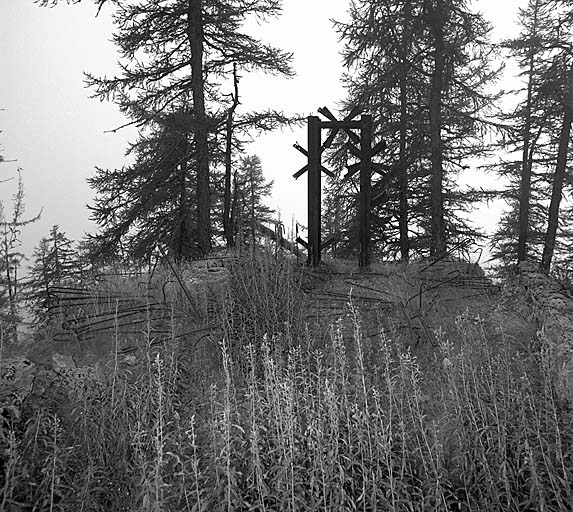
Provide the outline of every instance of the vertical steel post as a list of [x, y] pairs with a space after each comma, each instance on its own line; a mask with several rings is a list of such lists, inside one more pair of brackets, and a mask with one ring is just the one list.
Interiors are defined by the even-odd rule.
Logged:
[[370, 222], [371, 200], [371, 183], [372, 119], [371, 115], [361, 115], [360, 130], [361, 134], [360, 143], [361, 160], [360, 171], [360, 189], [359, 212], [359, 239], [360, 243], [359, 266], [362, 270], [366, 268], [370, 265]]
[[321, 187], [320, 154], [321, 134], [320, 119], [316, 116], [310, 116], [307, 118], [308, 124], [308, 230], [308, 264], [315, 267], [320, 263], [321, 257]]

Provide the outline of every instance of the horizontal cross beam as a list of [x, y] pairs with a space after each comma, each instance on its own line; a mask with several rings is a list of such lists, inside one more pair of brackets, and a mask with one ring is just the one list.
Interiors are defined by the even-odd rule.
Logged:
[[[321, 122], [322, 126], [329, 128], [338, 128], [343, 129], [354, 143], [360, 145], [360, 137], [356, 133], [352, 132], [350, 128], [360, 128], [360, 121], [349, 121], [358, 114], [354, 114], [355, 110], [354, 110], [346, 117], [344, 121], [340, 122], [335, 117], [330, 111], [327, 107], [323, 107], [317, 110], [331, 122]], [[347, 123], [353, 123], [353, 126], [343, 126]]]
[[[321, 121], [321, 128], [339, 128], [344, 130], [355, 129], [360, 129], [360, 121], [339, 121], [335, 120], [333, 121]], [[352, 132], [357, 138], [359, 137]]]

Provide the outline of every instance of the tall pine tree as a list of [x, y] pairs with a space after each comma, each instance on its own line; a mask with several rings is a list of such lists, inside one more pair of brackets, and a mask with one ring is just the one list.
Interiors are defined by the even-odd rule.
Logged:
[[24, 187], [21, 172], [18, 168], [18, 176], [17, 189], [12, 199], [12, 209], [9, 215], [5, 214], [4, 205], [0, 202], [0, 329], [4, 332], [0, 334], [10, 341], [18, 342], [18, 327], [22, 322], [21, 309], [24, 297], [24, 289], [20, 273], [22, 263], [26, 259], [21, 249], [22, 245], [21, 236], [22, 228], [39, 219], [41, 213], [32, 218], [25, 219]]
[[549, 270], [557, 242], [567, 236], [567, 222], [560, 221], [562, 230], [558, 231], [560, 206], [570, 149], [569, 144], [571, 124], [571, 78], [573, 41], [570, 35], [573, 28], [568, 3], [560, 0], [529, 0], [526, 7], [520, 10], [518, 16], [521, 32], [517, 37], [503, 43], [510, 57], [517, 61], [523, 86], [511, 93], [518, 98], [517, 104], [504, 115], [504, 122], [511, 126], [501, 143], [501, 149], [507, 153], [494, 168], [509, 182], [502, 194], [510, 207], [494, 236], [494, 257], [506, 264], [532, 259], [538, 261], [545, 270]]
[[[103, 227], [97, 237], [104, 251], [112, 251], [122, 243], [131, 249], [131, 242], [137, 240], [133, 253], [147, 254], [155, 242], [168, 246], [175, 259], [209, 251], [212, 238], [212, 217], [215, 166], [222, 164], [228, 119], [232, 119], [235, 139], [250, 128], [269, 129], [288, 121], [281, 113], [270, 110], [235, 115], [236, 104], [233, 83], [238, 74], [255, 71], [291, 76], [293, 72], [290, 66], [291, 55], [258, 40], [242, 29], [247, 20], [265, 21], [280, 14], [281, 6], [278, 0], [170, 0], [165, 2], [116, 0], [114, 19], [117, 30], [113, 39], [121, 54], [122, 74], [113, 78], [88, 76], [88, 84], [99, 99], [112, 98], [132, 123], [140, 127], [140, 140], [131, 148], [137, 158], [135, 164], [124, 169], [111, 171], [100, 170], [91, 183], [98, 195], [93, 209], [94, 217]], [[126, 200], [119, 195], [122, 187], [126, 187]], [[136, 182], [144, 188], [137, 195]], [[159, 168], [149, 166], [160, 162]]]
[[256, 155], [241, 158], [239, 168], [235, 175], [232, 208], [232, 221], [235, 226], [234, 231], [239, 238], [253, 246], [256, 242], [256, 236], [260, 224], [271, 222], [274, 211], [264, 203], [264, 199], [270, 195], [273, 183], [265, 180], [260, 158]]
[[[390, 256], [399, 254], [406, 260], [410, 254], [444, 256], [449, 242], [476, 233], [459, 214], [476, 195], [462, 192], [456, 185], [456, 179], [468, 162], [486, 151], [481, 134], [491, 126], [489, 118], [496, 97], [486, 92], [497, 77], [497, 70], [491, 68], [493, 50], [488, 38], [490, 27], [481, 14], [472, 11], [465, 0], [400, 0], [393, 2], [378, 0], [358, 0], [352, 3], [349, 22], [335, 24], [345, 44], [343, 53], [344, 63], [348, 70], [344, 77], [348, 93], [345, 103], [345, 111], [358, 107], [373, 114], [375, 122], [375, 136], [387, 141], [387, 148], [380, 157], [379, 164], [386, 174], [373, 177], [373, 196], [378, 197], [373, 206], [373, 237], [380, 253]], [[332, 183], [329, 193], [340, 197], [339, 201], [351, 208], [353, 184], [341, 185]]]
[[27, 284], [27, 300], [32, 309], [33, 323], [36, 328], [44, 327], [48, 322], [49, 318], [48, 314], [47, 303], [51, 296], [52, 288], [60, 286], [72, 286], [79, 282], [81, 275], [81, 267], [78, 261], [77, 253], [73, 247], [73, 243], [60, 229], [58, 225], [53, 225], [48, 236], [42, 238], [34, 251]]

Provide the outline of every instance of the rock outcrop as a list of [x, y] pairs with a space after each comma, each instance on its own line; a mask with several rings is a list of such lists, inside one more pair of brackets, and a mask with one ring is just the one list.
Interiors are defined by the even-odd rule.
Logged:
[[540, 271], [537, 265], [531, 262], [522, 262], [519, 268], [520, 283], [524, 286], [533, 306], [533, 313], [540, 327], [538, 334], [542, 345], [542, 349], [546, 358], [559, 398], [573, 404], [573, 298], [567, 294], [555, 280]]
[[3, 357], [0, 361], [0, 408], [21, 404], [32, 391], [36, 372], [36, 365], [26, 357], [20, 356], [14, 357]]
[[35, 402], [40, 403], [45, 396], [59, 389], [69, 395], [80, 395], [89, 386], [101, 384], [103, 380], [100, 369], [92, 366], [77, 366], [70, 356], [54, 353], [49, 361], [37, 363], [24, 356], [1, 357], [0, 362], [0, 412], [4, 410], [16, 410], [25, 402]]

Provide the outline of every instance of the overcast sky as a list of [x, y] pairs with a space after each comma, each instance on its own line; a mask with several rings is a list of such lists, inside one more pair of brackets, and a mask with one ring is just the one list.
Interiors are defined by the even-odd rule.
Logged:
[[[16, 168], [22, 167], [26, 196], [27, 213], [32, 216], [43, 208], [41, 220], [25, 229], [23, 236], [25, 251], [29, 254], [41, 237], [47, 235], [51, 226], [58, 223], [71, 239], [80, 239], [85, 231], [95, 231], [85, 204], [92, 202], [93, 195], [85, 181], [86, 177], [93, 175], [95, 166], [118, 169], [126, 162], [124, 154], [128, 141], [136, 138], [134, 129], [125, 129], [117, 133], [105, 133], [125, 122], [114, 104], [89, 98], [90, 91], [84, 88], [83, 71], [108, 76], [115, 73], [117, 57], [113, 45], [109, 42], [113, 29], [109, 10], [104, 10], [97, 19], [92, 1], [86, 0], [77, 5], [67, 5], [64, 1], [56, 8], [40, 8], [31, 0], [0, 0], [0, 62], [1, 66], [0, 97], [0, 145], [4, 157], [17, 162], [0, 164], [0, 179], [15, 178], [10, 182], [0, 184], [0, 198], [8, 214], [15, 187]], [[284, 0], [284, 16], [261, 28], [256, 35], [286, 50], [294, 52], [294, 67], [298, 76], [290, 80], [244, 76], [241, 85], [242, 102], [245, 109], [270, 107], [290, 113], [315, 114], [318, 107], [327, 106], [334, 110], [344, 93], [339, 81], [342, 72], [339, 55], [340, 45], [329, 19], [345, 19], [349, 0]], [[304, 127], [297, 130], [260, 137], [249, 149], [249, 153], [260, 155], [266, 176], [275, 182], [273, 202], [288, 227], [293, 217], [306, 224], [306, 179], [293, 180], [292, 174], [304, 165], [306, 159], [291, 146], [297, 141], [306, 146]], [[525, 4], [526, 0], [477, 0], [476, 5], [495, 25], [494, 39], [506, 38], [515, 33], [516, 8]], [[497, 217], [490, 215], [486, 223], [490, 229]]]

